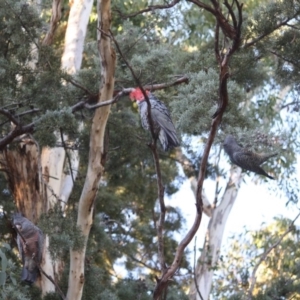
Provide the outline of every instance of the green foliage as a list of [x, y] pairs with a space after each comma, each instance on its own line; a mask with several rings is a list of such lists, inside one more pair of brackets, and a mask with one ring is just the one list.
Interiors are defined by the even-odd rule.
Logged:
[[31, 289], [27, 286], [20, 283], [20, 279], [19, 277], [21, 273], [21, 269], [18, 263], [16, 263], [16, 255], [12, 251], [11, 247], [8, 243], [0, 242], [0, 259], [1, 263], [0, 274], [0, 298], [4, 300], [8, 300], [12, 299], [21, 300], [40, 299], [40, 294], [39, 290], [35, 288]]
[[51, 247], [49, 247], [49, 251], [54, 260], [57, 259], [63, 259], [69, 251], [70, 247], [71, 249], [78, 250], [82, 249], [84, 243], [84, 239], [79, 228], [76, 225], [75, 216], [71, 214], [64, 215], [62, 211], [59, 203], [54, 206], [54, 207], [41, 217], [38, 225], [42, 229], [43, 233], [49, 236]]
[[231, 244], [223, 255], [217, 272], [215, 276], [213, 295], [218, 299], [248, 299], [248, 292], [251, 282], [251, 278], [253, 270], [260, 260], [264, 252], [268, 250], [272, 247], [272, 251], [268, 255], [260, 264], [259, 268], [256, 273], [256, 282], [253, 292], [253, 299], [257, 300], [280, 299], [289, 299], [299, 293], [300, 286], [299, 282], [299, 263], [298, 259], [299, 253], [299, 231], [295, 228], [291, 233], [287, 234], [277, 246], [273, 247], [281, 237], [289, 228], [291, 220], [280, 218], [276, 218], [272, 224], [266, 225], [260, 230], [252, 232], [246, 232], [232, 238]]
[[[40, 147], [74, 143], [80, 151], [81, 162], [79, 176], [65, 212], [61, 212], [59, 204], [41, 218], [39, 226], [50, 238], [50, 252], [53, 258], [68, 261], [69, 248], [81, 250], [83, 243], [82, 235], [76, 226], [77, 203], [80, 196], [88, 159], [90, 126], [93, 112], [85, 110], [73, 114], [70, 107], [93, 94], [98, 94], [101, 68], [95, 38], [97, 30], [94, 6], [85, 43], [82, 70], [72, 77], [59, 69], [66, 19], [69, 13], [64, 13], [53, 46], [41, 46], [45, 23], [33, 6], [23, 1], [0, 0], [0, 106], [13, 114], [22, 125], [35, 122], [35, 131], [33, 135]], [[107, 129], [108, 150], [105, 167], [105, 174], [96, 199], [94, 223], [88, 243], [86, 259], [86, 277], [83, 299], [120, 300], [136, 298], [143, 300], [151, 299], [155, 276], [159, 275], [155, 221], [158, 217], [156, 175], [151, 153], [147, 145], [151, 137], [141, 127], [136, 105], [131, 103], [128, 97], [124, 97], [112, 107]], [[230, 76], [228, 84], [229, 106], [223, 117], [209, 162], [218, 154], [225, 135], [232, 132], [244, 146], [255, 151], [268, 152], [279, 151], [278, 157], [266, 166], [277, 175], [279, 192], [287, 194], [291, 201], [296, 201], [298, 194], [298, 182], [295, 176], [295, 164], [299, 146], [299, 116], [294, 113], [299, 111], [299, 35], [297, 18], [291, 21], [292, 25], [277, 29], [279, 23], [299, 14], [299, 1], [268, 1], [248, 0], [245, 4], [242, 47], [230, 62]], [[112, 31], [121, 47], [122, 52], [143, 84], [167, 83], [185, 75], [189, 77], [189, 83], [154, 92], [169, 107], [179, 134], [183, 136], [182, 147], [194, 165], [197, 172], [204, 142], [211, 124], [211, 117], [217, 108], [219, 85], [219, 71], [214, 52], [214, 37], [215, 19], [210, 13], [204, 12], [194, 5], [182, 1], [175, 7], [169, 10], [148, 13], [125, 19], [120, 16], [144, 8], [148, 1], [133, 0], [129, 1], [114, 1]], [[270, 233], [263, 233], [263, 237], [254, 237], [250, 246], [248, 242], [249, 261], [238, 260], [239, 288], [236, 284], [234, 265], [228, 266], [228, 273], [222, 276], [234, 286], [234, 290], [221, 286], [222, 281], [217, 280], [216, 293], [220, 299], [242, 299], [254, 256], [267, 246], [264, 239]], [[32, 295], [37, 292], [18, 283], [19, 261], [15, 255], [9, 256], [7, 250], [0, 248], [1, 264], [0, 282], [2, 299], [36, 299]], [[290, 291], [296, 290], [299, 285], [284, 279], [285, 274], [297, 275], [296, 266], [293, 262], [292, 251], [299, 253], [291, 241], [285, 245], [290, 251], [288, 261], [283, 260], [285, 268], [282, 273], [260, 287], [255, 299], [264, 299], [284, 292], [282, 286], [288, 286]], [[173, 207], [171, 202], [167, 207], [167, 216], [164, 231], [165, 250], [167, 263], [171, 264], [178, 242], [173, 235], [183, 228], [184, 217], [178, 208]], [[164, 154], [159, 147], [160, 162], [166, 198], [181, 188], [175, 150]], [[137, 86], [121, 55], [117, 52], [116, 89]], [[184, 292], [188, 283], [178, 276], [175, 283], [170, 285], [166, 299], [188, 299]], [[2, 192], [0, 205], [6, 213], [15, 210], [10, 192]], [[122, 279], [115, 276], [114, 266], [118, 260], [124, 261], [123, 265], [129, 275]], [[4, 115], [0, 114], [1, 136], [5, 136], [12, 128]], [[207, 175], [213, 178], [227, 173], [211, 163], [208, 167]], [[12, 243], [3, 217], [1, 221], [1, 240]], [[183, 274], [189, 274], [190, 268], [186, 252], [181, 267]], [[42, 9], [41, 16], [49, 19], [51, 4], [49, 0]], [[68, 262], [60, 283], [64, 292], [67, 288]], [[3, 175], [0, 179], [0, 191], [8, 191]], [[287, 85], [290, 89], [285, 97], [279, 97], [279, 92]], [[273, 271], [276, 266], [275, 258], [266, 262]], [[292, 109], [284, 114], [279, 111], [286, 105]], [[220, 48], [228, 42], [221, 34]], [[58, 299], [54, 293], [47, 295], [45, 299]], [[246, 44], [258, 38], [258, 42], [250, 46]], [[74, 80], [85, 89], [74, 87]], [[143, 280], [129, 274], [139, 274]], [[70, 9], [65, 1], [64, 10]], [[278, 254], [287, 253], [281, 248]], [[38, 111], [28, 113], [33, 107]], [[61, 136], [69, 136], [65, 142]]]

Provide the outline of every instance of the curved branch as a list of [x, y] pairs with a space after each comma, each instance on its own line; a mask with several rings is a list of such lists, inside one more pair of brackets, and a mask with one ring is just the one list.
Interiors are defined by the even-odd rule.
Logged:
[[18, 125], [13, 131], [9, 132], [6, 136], [1, 139], [0, 140], [0, 150], [2, 150], [17, 137], [23, 134], [28, 133], [32, 133], [34, 130], [35, 123], [34, 122], [27, 125], [19, 127]]
[[287, 19], [283, 21], [278, 23], [271, 31], [263, 33], [263, 34], [249, 42], [244, 45], [243, 44], [243, 48], [251, 47], [252, 46], [267, 36], [271, 34], [278, 29], [283, 26], [288, 26], [288, 22], [296, 17], [299, 13], [295, 13], [292, 17], [288, 18]]
[[170, 3], [168, 3], [164, 5], [150, 5], [147, 7], [137, 12], [131, 13], [132, 14], [123, 15], [121, 11], [117, 9], [113, 9], [124, 19], [134, 17], [138, 15], [143, 14], [143, 13], [152, 11], [160, 9], [166, 9], [170, 8], [174, 6], [180, 2], [180, 0], [174, 0]]

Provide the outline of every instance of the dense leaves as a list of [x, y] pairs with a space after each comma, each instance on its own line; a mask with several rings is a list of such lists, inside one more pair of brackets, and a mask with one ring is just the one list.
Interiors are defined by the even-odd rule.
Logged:
[[[98, 93], [100, 76], [98, 51], [95, 39], [97, 33], [95, 14], [91, 16], [81, 71], [71, 77], [60, 69], [60, 59], [67, 14], [64, 14], [53, 46], [42, 46], [42, 40], [52, 5], [47, 1], [37, 9], [24, 1], [0, 0], [0, 108], [6, 110], [16, 121], [14, 126], [35, 123], [34, 138], [41, 148], [45, 146], [71, 146], [79, 149], [81, 160], [78, 179], [65, 212], [58, 205], [41, 218], [40, 225], [50, 237], [50, 252], [53, 257], [67, 261], [69, 248], [80, 249], [83, 241], [77, 228], [75, 218], [88, 158], [90, 123], [93, 111], [85, 109], [72, 113], [71, 106], [84, 99], [89, 99]], [[108, 123], [106, 169], [95, 204], [95, 220], [88, 243], [86, 259], [86, 278], [83, 299], [151, 299], [154, 279], [159, 273], [155, 222], [158, 217], [156, 176], [152, 156], [149, 150], [150, 134], [141, 129], [136, 106], [124, 96], [117, 104], [113, 105]], [[219, 129], [212, 153], [217, 153], [226, 134], [234, 133], [239, 142], [250, 149], [265, 152], [278, 151], [278, 158], [266, 166], [276, 174], [278, 185], [272, 189], [288, 196], [290, 201], [297, 201], [298, 183], [295, 173], [296, 156], [299, 151], [299, 13], [299, 1], [246, 1], [242, 48], [230, 61], [230, 78], [228, 86], [229, 105]], [[189, 3], [179, 3], [177, 7], [160, 12], [154, 11], [127, 19], [126, 15], [145, 7], [147, 1], [114, 1], [113, 32], [123, 54], [117, 53], [116, 90], [137, 85], [124, 61], [124, 57], [132, 67], [142, 84], [170, 83], [183, 74], [189, 77], [189, 83], [154, 92], [170, 108], [173, 120], [183, 141], [182, 148], [197, 170], [212, 116], [216, 109], [219, 87], [219, 71], [214, 52], [214, 35], [215, 21], [212, 15]], [[277, 249], [277, 256], [282, 258], [282, 270], [275, 276], [276, 262], [270, 258], [265, 264], [273, 273], [269, 284], [264, 278], [257, 288], [256, 299], [268, 299], [266, 295], [288, 295], [298, 288], [297, 283], [289, 281], [285, 275], [297, 276], [295, 241], [292, 237]], [[233, 299], [244, 295], [252, 260], [263, 246], [253, 247], [247, 263], [229, 271], [217, 279], [215, 294], [222, 299]], [[2, 268], [0, 275], [2, 299], [29, 299], [28, 288], [18, 284], [19, 261], [15, 255], [10, 258], [4, 245], [0, 253]], [[180, 189], [181, 177], [176, 152], [164, 153], [158, 149], [166, 198]], [[164, 231], [165, 249], [167, 264], [171, 264], [178, 241], [174, 235], [183, 228], [184, 218], [179, 208], [167, 205], [167, 216]], [[192, 271], [186, 255], [174, 282], [169, 288], [166, 299], [186, 299], [185, 292]], [[1, 177], [1, 195], [0, 204], [7, 217], [14, 209], [13, 200], [6, 186], [5, 178]], [[7, 119], [7, 113], [0, 112], [1, 139], [12, 129], [12, 119]], [[206, 175], [214, 178], [220, 174], [226, 176], [226, 170], [214, 166], [213, 156]], [[63, 290], [67, 289], [68, 262], [59, 283]], [[8, 242], [7, 224], [1, 227], [1, 240]], [[125, 274], [123, 279], [116, 271], [117, 262], [121, 264]], [[253, 237], [253, 244], [262, 242], [266, 239]], [[237, 269], [241, 279], [230, 277]], [[226, 38], [222, 37], [219, 47], [226, 44]], [[57, 295], [51, 294], [46, 299], [57, 299]], [[267, 230], [259, 233], [268, 236]]]

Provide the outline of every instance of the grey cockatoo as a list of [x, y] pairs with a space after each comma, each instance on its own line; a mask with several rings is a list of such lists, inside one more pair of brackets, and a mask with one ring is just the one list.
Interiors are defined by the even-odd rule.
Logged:
[[223, 145], [225, 152], [229, 155], [231, 162], [242, 168], [256, 173], [257, 174], [263, 175], [271, 179], [275, 179], [267, 173], [259, 166], [270, 158], [277, 155], [277, 153], [269, 154], [260, 154], [253, 152], [238, 145], [235, 139], [232, 135], [228, 135], [225, 139]]
[[[151, 115], [153, 122], [155, 138], [158, 138], [161, 144], [164, 151], [167, 151], [172, 148], [180, 145], [179, 141], [177, 137], [175, 128], [173, 123], [171, 119], [170, 113], [168, 109], [165, 104], [158, 100], [153, 94], [148, 91], [146, 91], [148, 97], [151, 105]], [[142, 92], [139, 88], [135, 88], [130, 94], [130, 100], [136, 100], [139, 108], [139, 111], [143, 128], [150, 131], [150, 127], [148, 117], [148, 106], [146, 101]]]
[[12, 221], [17, 233], [17, 242], [20, 255], [23, 263], [23, 267], [21, 276], [21, 280], [31, 284], [35, 282], [39, 273], [39, 269], [38, 266], [41, 262], [42, 258], [43, 246], [44, 237], [42, 231], [29, 220], [18, 213], [13, 215]]

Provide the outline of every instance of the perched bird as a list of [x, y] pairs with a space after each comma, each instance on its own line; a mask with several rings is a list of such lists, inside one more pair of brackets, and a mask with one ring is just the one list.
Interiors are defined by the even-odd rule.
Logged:
[[263, 163], [268, 160], [268, 159], [277, 155], [277, 153], [267, 155], [255, 153], [242, 147], [238, 145], [235, 139], [232, 135], [228, 135], [225, 139], [223, 145], [225, 152], [229, 155], [231, 162], [242, 168], [256, 173], [257, 174], [263, 175], [271, 179], [275, 178], [266, 173], [260, 166]]
[[[167, 151], [172, 148], [180, 145], [179, 141], [176, 135], [176, 131], [173, 123], [171, 119], [169, 111], [165, 104], [158, 100], [153, 94], [148, 91], [146, 91], [148, 97], [151, 105], [151, 116], [153, 121], [154, 133], [156, 139], [158, 138], [164, 151]], [[143, 128], [150, 131], [150, 127], [148, 117], [148, 106], [146, 101], [142, 92], [139, 88], [135, 88], [130, 94], [130, 100], [136, 100], [139, 108], [139, 111]]]
[[43, 247], [43, 243], [44, 239], [42, 231], [25, 217], [18, 213], [13, 215], [12, 221], [17, 233], [17, 242], [19, 250], [20, 255], [23, 263], [23, 267], [21, 276], [21, 280], [31, 284], [35, 282], [39, 273], [38, 265], [41, 263]]

